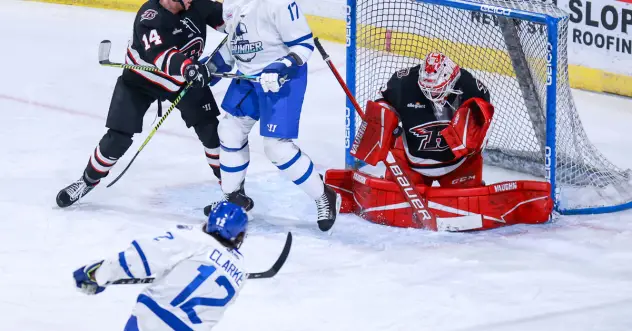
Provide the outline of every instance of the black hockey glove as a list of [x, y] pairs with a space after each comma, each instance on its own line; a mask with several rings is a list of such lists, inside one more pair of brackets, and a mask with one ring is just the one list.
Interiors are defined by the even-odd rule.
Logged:
[[198, 88], [206, 86], [210, 83], [211, 79], [211, 73], [214, 72], [212, 69], [207, 66], [196, 61], [192, 63], [185, 66], [184, 70], [183, 75], [186, 81], [192, 83], [192, 87]]

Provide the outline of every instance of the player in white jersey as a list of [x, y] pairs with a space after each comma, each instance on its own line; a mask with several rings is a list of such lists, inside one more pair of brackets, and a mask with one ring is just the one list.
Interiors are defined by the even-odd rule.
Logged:
[[[255, 123], [260, 122], [260, 133], [263, 138], [264, 151], [269, 160], [278, 167], [285, 176], [296, 184], [316, 202], [319, 228], [327, 232], [333, 225], [340, 207], [340, 197], [330, 188], [324, 185], [311, 160], [292, 140], [298, 137], [300, 116], [307, 83], [307, 62], [314, 49], [313, 36], [305, 18], [294, 0], [224, 0], [223, 15], [230, 42], [211, 60], [220, 72], [232, 70], [235, 65], [239, 73], [260, 76], [260, 83], [255, 83], [243, 80], [233, 80], [225, 96], [221, 107], [228, 113], [220, 122], [218, 131], [220, 139], [220, 165], [222, 180], [221, 185], [225, 200], [238, 204], [248, 211], [255, 205], [245, 193], [243, 184], [250, 158], [248, 140], [248, 135]], [[205, 208], [205, 215], [215, 206], [216, 202]]]
[[205, 225], [195, 226], [180, 226], [154, 238], [133, 241], [129, 248], [108, 259], [79, 268], [73, 274], [77, 287], [86, 294], [96, 294], [102, 292], [109, 283], [120, 279], [154, 277], [155, 281], [139, 295], [131, 316], [125, 327], [124, 331], [209, 330], [218, 323], [227, 307], [235, 301], [247, 278], [243, 268], [243, 258], [238, 250], [245, 236], [248, 216], [241, 207], [225, 201], [214, 209]]

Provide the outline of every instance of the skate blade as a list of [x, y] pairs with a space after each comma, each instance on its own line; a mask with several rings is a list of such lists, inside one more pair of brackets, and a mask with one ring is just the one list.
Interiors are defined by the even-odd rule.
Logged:
[[341, 205], [342, 202], [340, 194], [337, 193], [336, 196], [336, 218], [334, 223], [331, 228], [327, 231], [328, 236], [332, 236], [334, 231], [335, 226], [338, 221], [338, 217], [340, 213]]

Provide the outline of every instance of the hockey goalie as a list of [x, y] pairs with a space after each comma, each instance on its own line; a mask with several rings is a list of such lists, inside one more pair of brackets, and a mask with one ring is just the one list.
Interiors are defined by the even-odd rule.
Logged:
[[482, 177], [483, 159], [481, 154], [487, 141], [487, 136], [494, 114], [494, 108], [490, 102], [490, 94], [485, 85], [442, 53], [434, 52], [427, 55], [421, 64], [395, 73], [375, 101], [369, 101], [365, 108], [363, 119], [350, 153], [356, 158], [373, 166], [383, 161], [386, 166], [386, 175], [380, 177], [353, 170], [327, 170], [325, 182], [340, 193], [343, 200], [341, 212], [353, 212], [372, 222], [391, 226], [422, 228], [433, 230], [460, 231], [483, 230], [519, 223], [534, 224], [548, 221], [553, 207], [549, 183], [534, 181], [514, 181], [485, 185]]

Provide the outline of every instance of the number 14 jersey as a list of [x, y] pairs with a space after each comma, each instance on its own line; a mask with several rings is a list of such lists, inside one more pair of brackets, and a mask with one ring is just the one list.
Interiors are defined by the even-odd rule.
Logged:
[[170, 12], [160, 5], [159, 0], [150, 0], [141, 7], [135, 18], [133, 36], [126, 53], [126, 64], [156, 66], [161, 72], [132, 71], [141, 76], [152, 85], [156, 85], [168, 92], [176, 92], [183, 86], [185, 81], [182, 76], [183, 68], [187, 59], [198, 60], [204, 50], [207, 32], [206, 25], [218, 30], [223, 26], [222, 11], [222, 4], [211, 0], [200, 0], [192, 2], [190, 9], [176, 14]]

